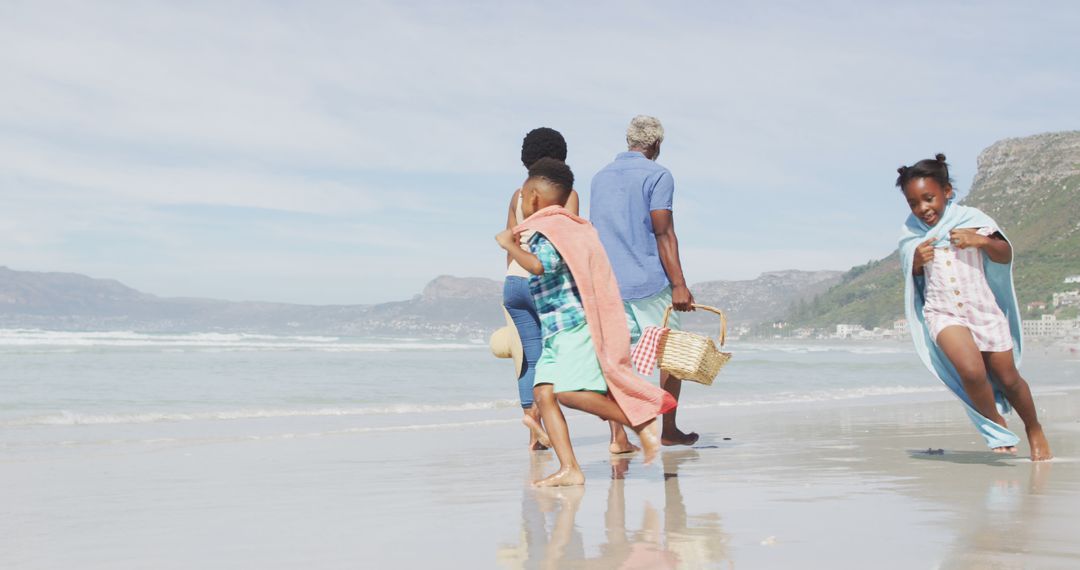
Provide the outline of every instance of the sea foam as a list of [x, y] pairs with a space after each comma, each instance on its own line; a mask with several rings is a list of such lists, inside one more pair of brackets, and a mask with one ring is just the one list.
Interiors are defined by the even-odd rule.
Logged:
[[336, 407], [301, 409], [252, 409], [188, 412], [109, 413], [102, 414], [82, 413], [63, 411], [55, 413], [0, 420], [0, 426], [9, 427], [136, 424], [168, 422], [238, 420], [277, 418], [328, 417], [444, 413], [507, 409], [518, 406], [517, 400], [495, 400], [482, 402], [471, 402], [459, 404], [395, 404], [391, 405], [347, 408]]
[[242, 333], [217, 333], [213, 332], [160, 334], [141, 333], [130, 331], [84, 332], [47, 331], [32, 329], [0, 329], [0, 348], [40, 348], [61, 349], [106, 347], [113, 348], [155, 348], [170, 352], [201, 351], [280, 351], [299, 350], [323, 352], [374, 352], [424, 350], [451, 350], [478, 349], [484, 346], [473, 342], [440, 342], [411, 339], [378, 340], [362, 339], [351, 340], [333, 336], [296, 335], [292, 336]]

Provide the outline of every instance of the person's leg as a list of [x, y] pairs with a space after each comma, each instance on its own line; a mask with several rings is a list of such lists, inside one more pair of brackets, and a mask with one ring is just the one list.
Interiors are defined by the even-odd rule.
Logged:
[[[629, 310], [634, 314], [638, 332], [649, 326], [661, 327], [665, 325], [663, 317], [671, 303], [671, 288], [667, 288], [653, 296], [646, 299], [636, 300], [628, 302]], [[685, 445], [692, 445], [698, 441], [699, 435], [693, 432], [685, 433], [677, 425], [678, 406], [662, 416], [662, 444], [666, 446]], [[681, 394], [682, 380], [666, 372], [660, 371], [660, 387], [669, 393], [678, 402]], [[673, 310], [665, 326], [676, 331], [680, 328], [680, 315]], [[637, 341], [632, 332], [632, 343]]]
[[[684, 433], [677, 427], [677, 415], [678, 407], [663, 415], [662, 436], [662, 442], [664, 446], [685, 445], [692, 445], [698, 441], [699, 436], [696, 432]], [[682, 380], [662, 371], [661, 375], [660, 386], [678, 401], [681, 393]]]
[[534, 405], [533, 390], [536, 366], [542, 351], [542, 338], [539, 320], [526, 278], [512, 276], [505, 279], [503, 300], [504, 304], [513, 321], [522, 345], [523, 357], [522, 367], [518, 381], [519, 398], [523, 411], [522, 423], [530, 431], [529, 449], [534, 450], [542, 450], [550, 447], [550, 442], [541, 424], [541, 417], [538, 406]]
[[609, 452], [613, 454], [624, 454], [633, 453], [641, 449], [637, 446], [632, 444], [628, 438], [623, 425], [614, 421], [608, 421], [611, 433], [611, 439], [609, 445]]
[[1036, 409], [1029, 386], [1025, 380], [1016, 369], [1012, 351], [983, 353], [986, 366], [1001, 385], [1006, 397], [1025, 424], [1025, 429], [1028, 439], [1032, 461], [1039, 461], [1051, 459], [1052, 455], [1049, 445], [1037, 416]]
[[[584, 391], [561, 392], [556, 395], [559, 403], [568, 407], [589, 413], [603, 419], [616, 422], [622, 425], [629, 425], [629, 421], [620, 407], [608, 396], [592, 391]], [[646, 464], [651, 463], [658, 453], [660, 445], [660, 440], [657, 427], [658, 423], [655, 418], [638, 426], [631, 426], [640, 437]]]
[[543, 383], [537, 385], [534, 389], [534, 397], [539, 406], [551, 445], [554, 449], [561, 465], [557, 472], [543, 479], [537, 481], [532, 484], [539, 487], [579, 485], [584, 484], [585, 478], [577, 462], [569, 436], [567, 423], [555, 397], [553, 384]]
[[[609, 452], [614, 454], [631, 453], [641, 450], [638, 447], [631, 444], [628, 438], [623, 425], [614, 421], [610, 421], [609, 424], [611, 435], [609, 446]], [[641, 333], [641, 329], [637, 322], [635, 314], [630, 304], [624, 302], [624, 311], [626, 315], [629, 330], [631, 338], [631, 347], [636, 342]]]
[[[972, 402], [973, 406], [981, 415], [1002, 426], [1006, 426], [1005, 420], [997, 410], [992, 387], [987, 376], [986, 365], [969, 329], [963, 326], [953, 325], [944, 328], [938, 335], [936, 341], [938, 345], [953, 365], [961, 379], [964, 390]], [[994, 449], [997, 451], [1014, 452], [1014, 447]]]

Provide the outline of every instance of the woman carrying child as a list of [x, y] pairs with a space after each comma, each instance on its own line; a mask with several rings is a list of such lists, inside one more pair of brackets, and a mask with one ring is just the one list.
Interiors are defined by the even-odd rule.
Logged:
[[996, 453], [1015, 453], [1019, 438], [1008, 429], [1002, 413], [1008, 413], [1010, 403], [1024, 423], [1032, 461], [1042, 461], [1053, 457], [1039, 421], [1029, 386], [1018, 372], [1022, 347], [1019, 311], [1012, 280], [1012, 247], [993, 219], [978, 209], [953, 203], [954, 193], [944, 154], [940, 154], [899, 169], [896, 184], [905, 196], [911, 212], [903, 228], [899, 248], [905, 279], [905, 309], [916, 350], [927, 367], [961, 399], [972, 422]]
[[[495, 236], [499, 245], [530, 274], [529, 285], [543, 329], [543, 350], [536, 367], [534, 392], [547, 432], [561, 465], [558, 472], [534, 484], [538, 486], [583, 485], [584, 476], [577, 462], [559, 403], [633, 428], [639, 434], [647, 463], [651, 461], [661, 447], [657, 416], [674, 408], [675, 402], [671, 395], [634, 374], [630, 368], [629, 331], [617, 282], [594, 227], [565, 208], [571, 196], [574, 178], [571, 169], [562, 161], [544, 157], [533, 164], [521, 191], [524, 222]], [[526, 251], [521, 248], [521, 235], [528, 230], [534, 231]]]
[[[504, 282], [503, 303], [517, 330], [522, 346], [523, 357], [518, 379], [519, 400], [524, 413], [522, 422], [530, 431], [529, 450], [542, 450], [547, 448], [548, 438], [541, 425], [541, 418], [538, 406], [534, 405], [533, 390], [536, 367], [542, 351], [540, 320], [529, 289], [529, 274], [508, 252], [506, 277]], [[550, 158], [565, 161], [567, 154], [567, 146], [563, 136], [558, 131], [542, 126], [527, 133], [523, 141], [521, 151], [521, 161], [527, 169], [540, 158]], [[525, 218], [522, 208], [522, 192], [520, 188], [512, 194], [507, 214], [506, 229], [510, 229], [522, 223]], [[565, 206], [572, 213], [577, 214], [579, 201], [576, 191], [572, 190]], [[526, 232], [521, 235], [520, 247], [525, 250], [533, 232]]]

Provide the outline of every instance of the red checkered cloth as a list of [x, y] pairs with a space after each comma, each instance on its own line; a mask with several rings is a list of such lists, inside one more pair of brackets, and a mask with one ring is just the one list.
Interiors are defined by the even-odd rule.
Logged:
[[651, 375], [657, 363], [659, 345], [661, 341], [670, 329], [665, 327], [647, 326], [643, 331], [638, 342], [633, 348], [631, 354], [631, 359], [634, 366], [638, 372], [644, 375]]

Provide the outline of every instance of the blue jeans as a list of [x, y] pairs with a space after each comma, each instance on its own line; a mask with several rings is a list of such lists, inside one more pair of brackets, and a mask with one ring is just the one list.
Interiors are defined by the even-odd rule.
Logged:
[[531, 408], [533, 404], [533, 388], [535, 377], [536, 365], [542, 350], [542, 338], [539, 317], [529, 287], [528, 279], [516, 276], [507, 276], [504, 283], [503, 303], [515, 324], [521, 341], [523, 352], [523, 361], [518, 382], [519, 397], [522, 408]]

